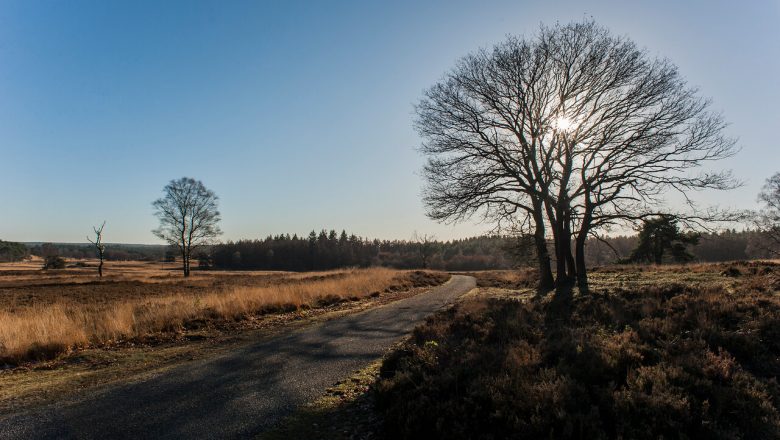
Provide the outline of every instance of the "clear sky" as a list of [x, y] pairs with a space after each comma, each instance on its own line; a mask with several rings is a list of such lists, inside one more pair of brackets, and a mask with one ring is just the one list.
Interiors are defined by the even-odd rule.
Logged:
[[502, 40], [506, 34], [533, 34], [541, 23], [567, 22], [591, 17], [617, 34], [626, 34], [654, 54], [669, 57], [731, 123], [727, 133], [739, 137], [742, 153], [721, 164], [747, 183], [743, 188], [725, 194], [693, 196], [702, 202], [751, 209], [763, 180], [780, 169], [780, 1], [617, 1], [611, 2], [491, 1], [210, 2], [186, 1], [0, 1], [0, 236], [1, 240], [81, 242], [92, 226], [106, 220], [107, 242], [155, 243], [150, 230], [157, 226], [150, 204], [169, 180], [187, 175], [201, 180], [221, 197], [224, 239], [251, 238], [285, 232], [301, 234], [319, 228], [344, 228], [361, 236], [408, 239], [415, 230], [445, 239], [475, 235], [490, 228], [483, 224], [439, 225], [427, 219], [420, 199], [422, 158], [415, 149], [420, 142], [412, 127], [412, 108], [424, 89], [437, 82], [461, 55]]

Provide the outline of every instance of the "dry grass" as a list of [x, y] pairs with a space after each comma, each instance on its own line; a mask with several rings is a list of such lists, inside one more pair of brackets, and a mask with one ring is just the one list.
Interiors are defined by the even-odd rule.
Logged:
[[173, 264], [167, 264], [164, 268], [158, 263], [134, 262], [111, 262], [106, 264], [106, 275], [101, 279], [96, 276], [96, 269], [73, 267], [63, 270], [40, 270], [40, 266], [32, 266], [24, 270], [10, 269], [4, 264], [0, 264], [0, 310], [19, 312], [26, 308], [43, 305], [70, 304], [110, 305], [127, 300], [144, 300], [179, 294], [187, 296], [227, 291], [235, 287], [264, 287], [290, 283], [307, 282], [320, 279], [344, 277], [348, 272], [343, 270], [299, 273], [264, 271], [195, 271], [185, 280]]
[[491, 270], [471, 272], [463, 272], [463, 274], [476, 277], [477, 287], [493, 287], [511, 289], [523, 289], [536, 287], [538, 278], [536, 274], [536, 270], [528, 268], [523, 268], [515, 270]]
[[[30, 360], [44, 360], [76, 348], [139, 338], [163, 332], [176, 332], [186, 328], [196, 328], [217, 322], [241, 320], [259, 314], [323, 306], [347, 300], [357, 300], [390, 289], [409, 287], [414, 284], [409, 275], [413, 273], [380, 268], [334, 271], [329, 273], [273, 275], [270, 283], [267, 277], [253, 276], [266, 281], [260, 285], [241, 285], [234, 282], [218, 283], [223, 274], [210, 276], [212, 279], [190, 280], [164, 286], [170, 293], [157, 289], [154, 281], [127, 280], [123, 282], [109, 281], [89, 285], [91, 297], [83, 292], [75, 296], [61, 296], [58, 300], [45, 293], [46, 300], [30, 300], [17, 294], [15, 303], [6, 299], [5, 310], [0, 310], [0, 362], [13, 363]], [[64, 291], [83, 288], [82, 282], [69, 283], [63, 281], [61, 285], [50, 283], [36, 288], [44, 292], [58, 288]], [[107, 301], [100, 293], [112, 292], [112, 288], [120, 292], [152, 290], [153, 295], [113, 295]]]

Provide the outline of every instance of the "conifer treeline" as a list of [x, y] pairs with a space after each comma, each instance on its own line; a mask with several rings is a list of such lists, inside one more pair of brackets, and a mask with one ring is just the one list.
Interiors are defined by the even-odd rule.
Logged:
[[[421, 268], [423, 247], [420, 243], [404, 240], [372, 240], [333, 231], [322, 231], [302, 237], [286, 235], [271, 236], [260, 240], [244, 240], [220, 244], [200, 251], [201, 260], [217, 268], [234, 269], [293, 270], [297, 271], [330, 269], [344, 267], [365, 267], [374, 265], [398, 268]], [[522, 239], [496, 236], [482, 236], [444, 242], [438, 241], [425, 245], [427, 268], [443, 270], [456, 270], [507, 269], [531, 263], [532, 249], [522, 249]], [[774, 257], [763, 245], [765, 241], [759, 232], [730, 230], [715, 234], [702, 234], [698, 244], [689, 248], [696, 261], [707, 262]], [[0, 241], [0, 261], [18, 261], [30, 254], [39, 256], [56, 255], [67, 258], [94, 258], [94, 249], [87, 244], [26, 244]], [[637, 235], [607, 237], [604, 242], [594, 239], [587, 241], [586, 257], [588, 265], [606, 265], [628, 257], [637, 244]], [[173, 259], [176, 254], [162, 245], [143, 245], [109, 244], [106, 250], [106, 260], [140, 260], [157, 261], [165, 259], [168, 252]]]
[[244, 240], [216, 245], [210, 250], [211, 263], [218, 268], [235, 269], [290, 270], [296, 271], [332, 269], [342, 267], [388, 266], [401, 269], [422, 267], [423, 252], [429, 252], [427, 268], [447, 270], [470, 270], [511, 268], [514, 262], [505, 249], [509, 239], [504, 237], [488, 236], [433, 243], [427, 250], [418, 242], [399, 240], [371, 240], [341, 232], [323, 230], [318, 233], [313, 231], [306, 237], [284, 235], [270, 236], [261, 240]]
[[[387, 266], [402, 269], [423, 267], [423, 252], [427, 252], [427, 268], [458, 271], [494, 269], [507, 269], [531, 263], [531, 249], [523, 249], [523, 242], [515, 238], [500, 236], [485, 236], [441, 242], [437, 241], [425, 247], [418, 242], [402, 240], [369, 240], [343, 232], [321, 230], [318, 234], [313, 231], [306, 237], [284, 235], [270, 236], [261, 240], [244, 240], [215, 245], [209, 254], [210, 262], [217, 268], [232, 269], [292, 270], [296, 271], [323, 270], [345, 267]], [[702, 234], [698, 244], [689, 248], [696, 261], [707, 262], [768, 258], [772, 256], [756, 245], [761, 241], [761, 235], [755, 231], [728, 231]], [[607, 237], [604, 241], [589, 238], [586, 248], [586, 259], [590, 265], [610, 264], [628, 257], [639, 241], [635, 235]]]
[[29, 254], [29, 252], [25, 245], [19, 243], [0, 240], [0, 262], [12, 262], [21, 260]]

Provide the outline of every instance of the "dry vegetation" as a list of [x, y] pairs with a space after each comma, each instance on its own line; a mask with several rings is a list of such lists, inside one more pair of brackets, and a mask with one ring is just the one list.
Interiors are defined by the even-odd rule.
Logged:
[[6, 265], [0, 272], [0, 363], [16, 364], [27, 361], [46, 360], [75, 349], [140, 339], [233, 321], [239, 321], [263, 314], [326, 306], [344, 301], [355, 301], [385, 292], [442, 283], [446, 277], [422, 272], [406, 272], [380, 268], [344, 270], [314, 273], [236, 272], [195, 272], [188, 281], [174, 273], [146, 263], [125, 263], [107, 267], [110, 275], [96, 281], [94, 269], [82, 268], [40, 272], [34, 262], [26, 265]]
[[576, 295], [568, 303], [515, 290], [527, 275], [476, 274], [489, 289], [509, 291], [528, 301], [475, 297], [433, 317], [416, 330], [409, 341], [385, 360], [375, 390], [388, 438], [669, 438], [780, 439], [780, 266], [772, 263], [744, 263], [659, 267], [610, 267], [594, 271], [592, 295]]

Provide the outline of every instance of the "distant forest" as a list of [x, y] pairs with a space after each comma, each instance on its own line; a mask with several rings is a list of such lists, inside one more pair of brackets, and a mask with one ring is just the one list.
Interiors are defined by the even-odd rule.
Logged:
[[27, 248], [24, 244], [19, 243], [0, 240], [0, 262], [9, 262], [18, 261], [22, 259], [27, 256], [29, 252]]
[[[132, 260], [149, 261], [157, 261], [163, 258], [166, 252], [167, 246], [163, 245], [112, 244], [106, 244], [105, 259], [113, 261], [128, 261]], [[29, 254], [43, 257], [51, 255], [56, 255], [67, 258], [81, 259], [92, 258], [96, 257], [95, 247], [89, 243], [25, 243], [27, 250]]]
[[[261, 240], [244, 240], [216, 245], [211, 250], [208, 263], [217, 268], [229, 269], [302, 270], [321, 270], [353, 266], [385, 266], [404, 269], [425, 267], [433, 269], [456, 271], [494, 269], [506, 269], [532, 264], [532, 252], [526, 240], [504, 236], [484, 236], [458, 240], [425, 242], [401, 240], [368, 240], [342, 232], [324, 230], [317, 233], [313, 231], [306, 237], [284, 235], [270, 236]], [[749, 231], [741, 232], [732, 230], [719, 233], [702, 234], [698, 245], [689, 248], [697, 261], [706, 262], [768, 258], [772, 256], [756, 245], [760, 239], [759, 233]], [[636, 235], [608, 237], [603, 240], [593, 238], [588, 241], [586, 248], [586, 257], [589, 265], [600, 265], [613, 263], [626, 258], [637, 245], [638, 239]]]
[[[384, 266], [402, 269], [427, 267], [433, 269], [455, 271], [495, 269], [508, 269], [533, 263], [525, 242], [515, 237], [499, 236], [483, 236], [450, 241], [372, 240], [341, 232], [321, 230], [302, 237], [286, 234], [255, 240], [230, 241], [202, 249], [197, 255], [200, 268], [304, 271], [311, 270], [325, 270], [346, 267]], [[698, 245], [688, 248], [698, 261], [708, 262], [770, 258], [770, 254], [759, 246], [761, 237], [757, 232], [732, 230], [719, 233], [702, 234]], [[69, 258], [95, 258], [94, 247], [88, 244], [15, 243], [0, 240], [0, 262], [18, 261], [29, 255], [47, 256], [53, 254]], [[589, 265], [595, 266], [613, 263], [628, 256], [637, 244], [637, 235], [607, 237], [603, 241], [591, 238], [586, 245], [586, 256]], [[111, 261], [130, 260], [160, 261], [174, 259], [177, 254], [165, 245], [145, 245], [107, 244], [106, 259]]]
[[313, 231], [306, 237], [284, 235], [270, 236], [262, 240], [245, 240], [220, 244], [213, 247], [210, 254], [213, 265], [218, 268], [241, 269], [290, 270], [296, 271], [332, 269], [342, 267], [384, 266], [402, 269], [426, 267], [447, 270], [472, 270], [510, 268], [516, 265], [505, 247], [511, 241], [502, 237], [479, 237], [443, 242], [434, 241], [426, 243], [402, 240], [368, 240], [342, 232], [321, 230], [318, 234]]

